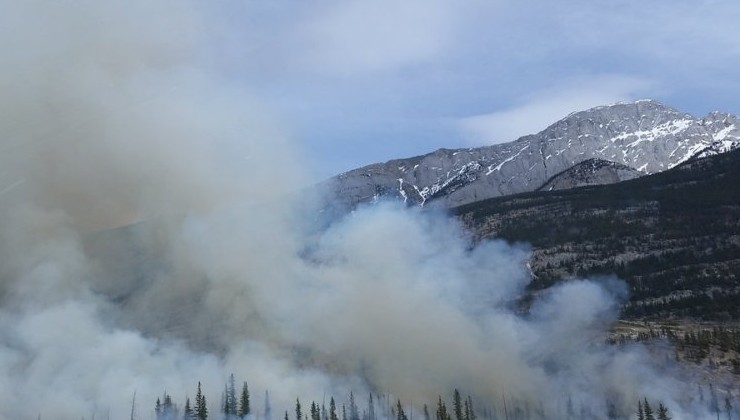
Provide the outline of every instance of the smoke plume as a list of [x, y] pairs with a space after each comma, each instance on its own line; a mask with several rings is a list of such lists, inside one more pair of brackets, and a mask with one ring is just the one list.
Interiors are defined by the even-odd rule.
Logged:
[[[494, 241], [472, 246], [463, 229], [442, 214], [408, 210], [387, 203], [361, 209], [319, 230], [319, 210], [301, 192], [311, 177], [297, 145], [289, 142], [277, 120], [237, 83], [220, 78], [217, 70], [208, 66], [209, 29], [216, 25], [198, 2], [133, 0], [122, 2], [28, 0], [23, 2], [2, 1], [0, 86], [0, 366], [0, 417], [9, 419], [93, 417], [128, 418], [134, 394], [139, 418], [148, 418], [156, 398], [165, 390], [181, 405], [200, 380], [207, 392], [220, 392], [230, 372], [249, 381], [255, 396], [268, 389], [278, 413], [296, 399], [321, 401], [323, 396], [389, 392], [408, 404], [432, 403], [455, 387], [493, 404], [507, 397], [560, 411], [569, 397], [601, 413], [608, 397], [621, 407], [631, 407], [639, 396], [658, 398], [679, 409], [675, 383], [653, 368], [643, 349], [617, 349], [603, 345], [603, 332], [614, 321], [622, 292], [617, 282], [575, 281], [549, 291], [536, 300], [528, 316], [516, 314], [513, 303], [528, 282], [527, 247]], [[206, 395], [216, 408], [219, 394]]]

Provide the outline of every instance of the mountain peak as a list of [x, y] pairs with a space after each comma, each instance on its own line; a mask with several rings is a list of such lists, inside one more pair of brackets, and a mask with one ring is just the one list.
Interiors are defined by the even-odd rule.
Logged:
[[649, 109], [664, 110], [668, 112], [679, 112], [677, 110], [654, 99], [640, 99], [632, 101], [622, 101], [609, 104], [596, 106], [583, 110], [574, 111], [569, 114], [564, 119], [578, 115], [588, 115], [610, 110], [628, 110], [640, 108], [641, 109]]
[[595, 107], [580, 111], [573, 112], [563, 119], [564, 120], [575, 118], [578, 119], [591, 119], [606, 120], [613, 119], [614, 116], [627, 117], [644, 117], [657, 115], [684, 116], [692, 117], [690, 115], [679, 111], [674, 108], [652, 99], [641, 99], [636, 101], [624, 102], [619, 102]]
[[[578, 179], [573, 185], [594, 182], [616, 182], [629, 177], [659, 172], [669, 169], [697, 155], [711, 155], [740, 147], [740, 120], [731, 114], [713, 113], [700, 119], [651, 99], [642, 99], [637, 101], [601, 106], [573, 113], [538, 133], [522, 137], [512, 142], [476, 148], [442, 149], [424, 155], [375, 164], [347, 172], [329, 181], [336, 195], [351, 206], [383, 196], [401, 199], [408, 204], [428, 205], [432, 204], [453, 207], [488, 198], [537, 190], [545, 185], [548, 180], [589, 159], [595, 159], [591, 166], [583, 166], [570, 177], [581, 176], [587, 167], [599, 169], [596, 175]], [[611, 162], [605, 166], [599, 162]]]

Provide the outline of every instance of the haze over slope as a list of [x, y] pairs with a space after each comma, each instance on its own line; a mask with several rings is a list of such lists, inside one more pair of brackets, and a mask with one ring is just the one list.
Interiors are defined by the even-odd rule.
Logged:
[[640, 317], [733, 320], [740, 318], [738, 269], [740, 265], [740, 189], [737, 181], [740, 176], [740, 149], [730, 152], [689, 161], [670, 170], [621, 183], [560, 190], [555, 184], [553, 189], [485, 200], [452, 209], [478, 238], [496, 238], [531, 243], [533, 250], [529, 263], [535, 280], [530, 285], [530, 289], [540, 289], [572, 277], [616, 273], [630, 285], [630, 303], [624, 316]]

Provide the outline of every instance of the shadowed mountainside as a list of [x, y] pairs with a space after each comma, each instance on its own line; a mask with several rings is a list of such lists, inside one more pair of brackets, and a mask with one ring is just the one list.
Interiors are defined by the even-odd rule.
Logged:
[[626, 308], [626, 316], [693, 317], [718, 320], [740, 319], [740, 150], [690, 161], [668, 171], [615, 184], [551, 191], [534, 192], [485, 200], [452, 209], [478, 239], [497, 238], [531, 243], [534, 248], [530, 263], [534, 279], [531, 288], [537, 290], [571, 277], [615, 274], [629, 283], [631, 296]]

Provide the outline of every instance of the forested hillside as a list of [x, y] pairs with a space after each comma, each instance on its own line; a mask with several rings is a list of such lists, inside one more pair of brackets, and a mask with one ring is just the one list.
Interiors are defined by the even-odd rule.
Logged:
[[668, 171], [616, 184], [555, 191], [528, 193], [486, 200], [453, 209], [478, 240], [493, 238], [529, 242], [534, 249], [530, 263], [533, 274], [532, 290], [541, 289], [567, 278], [615, 274], [629, 283], [631, 298], [624, 311], [627, 317], [691, 317], [720, 320], [740, 319], [740, 150], [707, 158], [694, 160]]

